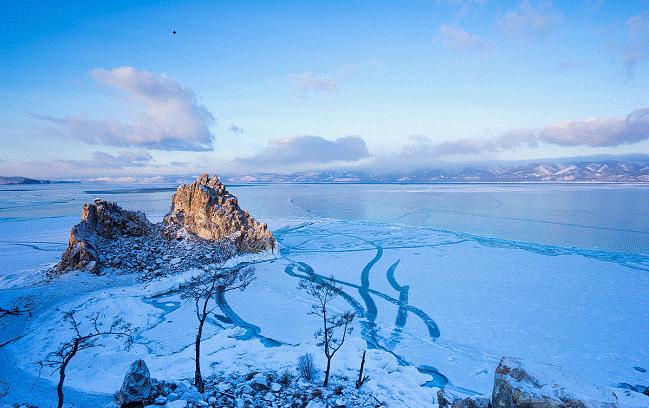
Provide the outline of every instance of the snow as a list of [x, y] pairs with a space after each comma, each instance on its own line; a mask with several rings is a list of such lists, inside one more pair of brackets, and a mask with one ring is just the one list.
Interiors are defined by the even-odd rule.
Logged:
[[[311, 352], [319, 368], [325, 363], [312, 335], [320, 321], [307, 314], [311, 300], [296, 288], [300, 280], [315, 274], [325, 277], [333, 275], [345, 292], [333, 305], [337, 311], [351, 309], [357, 312], [353, 333], [333, 360], [333, 375], [355, 379], [363, 351], [367, 349], [366, 373], [370, 379], [363, 387], [390, 406], [431, 407], [438, 387], [445, 387], [461, 396], [490, 393], [495, 369], [501, 357], [507, 355], [569, 368], [591, 383], [614, 388], [623, 406], [647, 406], [647, 397], [619, 388], [619, 384], [649, 385], [649, 331], [643, 329], [649, 317], [649, 255], [564, 247], [493, 238], [430, 228], [354, 220], [302, 216], [264, 218], [278, 239], [279, 252], [245, 256], [229, 262], [254, 262], [257, 278], [245, 292], [228, 293], [216, 316], [207, 323], [203, 339], [203, 373], [257, 370], [295, 371], [298, 356]], [[28, 401], [46, 406], [53, 394], [56, 376], [45, 371], [39, 374], [36, 362], [70, 336], [70, 330], [62, 320], [62, 312], [75, 309], [80, 317], [101, 311], [106, 321], [120, 316], [139, 328], [133, 348], [125, 350], [120, 340], [104, 339], [105, 347], [85, 350], [72, 361], [66, 381], [66, 400], [78, 406], [109, 406], [131, 362], [144, 358], [154, 378], [179, 381], [193, 377], [193, 343], [197, 323], [191, 306], [182, 302], [175, 290], [199, 270], [142, 283], [131, 275], [93, 276], [79, 272], [45, 283], [38, 269], [57, 260], [76, 217], [67, 216], [44, 221], [38, 218], [6, 222], [1, 227], [13, 244], [0, 244], [0, 258], [6, 270], [0, 274], [0, 307], [26, 299], [33, 305], [33, 317], [18, 316], [8, 325], [0, 321], [0, 343], [28, 333], [0, 348], [0, 384], [7, 383], [10, 402]], [[172, 401], [165, 406], [184, 406], [182, 401]], [[40, 247], [15, 245], [19, 241]]]

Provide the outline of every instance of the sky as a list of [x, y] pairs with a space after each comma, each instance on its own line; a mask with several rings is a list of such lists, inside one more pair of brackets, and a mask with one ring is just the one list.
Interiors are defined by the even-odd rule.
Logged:
[[284, 172], [348, 168], [394, 171], [478, 162], [554, 159], [599, 155], [649, 154], [649, 0], [496, 1], [490, 0], [362, 1], [49, 1], [0, 1], [0, 96], [0, 174], [47, 178], [213, 173]]

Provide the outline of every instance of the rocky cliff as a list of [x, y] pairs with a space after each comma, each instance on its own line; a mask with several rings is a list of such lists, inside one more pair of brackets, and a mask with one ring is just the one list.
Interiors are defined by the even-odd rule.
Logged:
[[68, 246], [56, 268], [56, 272], [60, 273], [68, 269], [85, 270], [93, 272], [97, 272], [99, 268], [99, 255], [98, 251], [102, 240], [116, 239], [122, 237], [145, 236], [152, 230], [152, 224], [148, 221], [143, 213], [124, 210], [116, 204], [100, 199], [96, 199], [93, 204], [84, 204], [82, 212], [81, 222], [74, 226], [71, 231]]
[[235, 242], [238, 249], [245, 252], [258, 252], [274, 248], [275, 242], [272, 234], [267, 228], [266, 224], [262, 224], [253, 219], [250, 214], [239, 207], [237, 198], [228, 192], [216, 175], [210, 177], [208, 174], [203, 174], [193, 184], [180, 186], [172, 198], [172, 207], [170, 213], [165, 216], [163, 223], [163, 233], [167, 239], [184, 238], [188, 233], [210, 241], [216, 241], [224, 239], [231, 239]]
[[216, 176], [209, 177], [205, 173], [192, 184], [179, 186], [172, 199], [172, 210], [159, 225], [150, 223], [144, 213], [125, 210], [116, 204], [100, 199], [83, 206], [81, 221], [72, 228], [67, 248], [54, 270], [55, 275], [70, 270], [83, 270], [99, 274], [102, 268], [112, 268], [127, 272], [140, 272], [157, 276], [178, 269], [207, 266], [229, 257], [238, 252], [258, 252], [274, 248], [275, 241], [267, 226], [256, 221], [245, 211], [240, 208], [236, 197], [229, 193]]

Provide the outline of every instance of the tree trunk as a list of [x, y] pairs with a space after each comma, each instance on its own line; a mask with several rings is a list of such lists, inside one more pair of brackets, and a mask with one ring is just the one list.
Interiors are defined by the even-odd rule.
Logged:
[[366, 349], [363, 353], [360, 367], [359, 374], [358, 378], [356, 382], [356, 389], [360, 389], [366, 380], [364, 376], [364, 365], [365, 363]]
[[57, 390], [58, 400], [57, 408], [62, 408], [64, 399], [63, 388], [64, 380], [66, 375], [65, 372], [67, 366], [70, 361], [76, 353], [78, 349], [78, 340], [75, 340], [69, 354], [64, 357], [63, 361], [59, 370], [59, 382], [57, 386]]
[[325, 373], [325, 377], [323, 385], [323, 387], [327, 387], [329, 382], [330, 369], [331, 365], [331, 358], [328, 357], [327, 360], [327, 365]]
[[200, 393], [204, 393], [204, 385], [201, 372], [200, 365], [200, 350], [202, 334], [203, 327], [205, 319], [199, 321], [199, 326], [198, 331], [196, 336], [195, 349], [195, 385], [197, 389]]
[[59, 381], [57, 386], [58, 402], [57, 408], [62, 408], [63, 406], [64, 395], [63, 394], [63, 385], [65, 377], [65, 367], [61, 365], [60, 372], [60, 376]]

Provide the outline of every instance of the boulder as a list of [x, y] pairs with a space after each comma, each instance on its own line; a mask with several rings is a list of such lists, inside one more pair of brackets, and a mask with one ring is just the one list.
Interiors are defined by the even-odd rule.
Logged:
[[258, 252], [274, 248], [275, 240], [272, 234], [268, 229], [266, 224], [262, 224], [253, 219], [250, 214], [239, 207], [237, 198], [228, 192], [217, 176], [211, 176], [204, 174], [193, 183], [189, 185], [181, 185], [173, 196], [171, 210], [163, 219], [163, 233], [167, 239], [180, 239], [192, 234], [209, 241], [232, 240], [239, 251], [246, 252]]
[[136, 360], [131, 365], [125, 376], [122, 386], [120, 390], [118, 400], [121, 408], [131, 408], [144, 406], [144, 402], [151, 396], [152, 383], [151, 382], [150, 373], [146, 364], [143, 360]]
[[473, 397], [473, 396], [453, 401], [451, 408], [491, 408], [491, 403], [490, 398], [486, 397]]
[[619, 408], [617, 397], [611, 390], [590, 384], [572, 373], [559, 367], [547, 364], [535, 363], [523, 363], [520, 359], [505, 357], [500, 362], [496, 370], [492, 398], [492, 404], [494, 408], [590, 408]]
[[72, 228], [67, 248], [55, 269], [55, 273], [61, 273], [71, 269], [76, 270], [84, 270], [95, 273], [99, 271], [100, 263], [98, 249], [98, 241], [104, 239], [111, 239], [122, 236], [142, 236], [148, 234], [152, 226], [143, 213], [125, 210], [116, 204], [100, 199], [96, 199], [93, 204], [84, 204], [80, 222]]
[[455, 396], [449, 393], [443, 389], [439, 389], [437, 392], [437, 397], [438, 407], [441, 408], [451, 408], [452, 404], [459, 399]]

